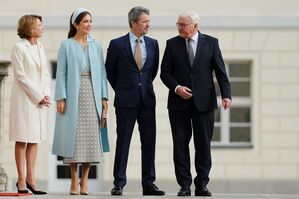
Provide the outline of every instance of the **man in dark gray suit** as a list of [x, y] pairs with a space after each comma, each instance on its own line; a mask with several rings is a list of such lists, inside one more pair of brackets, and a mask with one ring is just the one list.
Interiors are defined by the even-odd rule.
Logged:
[[173, 141], [175, 172], [178, 184], [181, 186], [178, 196], [187, 196], [191, 195], [190, 187], [192, 183], [192, 178], [190, 170], [190, 166], [189, 143], [192, 136], [192, 127], [193, 131], [195, 150], [195, 167], [197, 175], [194, 180], [196, 196], [211, 196], [211, 192], [206, 187], [209, 181], [209, 174], [211, 167], [211, 156], [210, 145], [213, 132], [214, 122], [214, 111], [217, 107], [217, 102], [212, 72], [214, 71], [220, 88], [222, 100], [222, 106], [226, 109], [231, 106], [231, 90], [225, 67], [217, 39], [199, 32], [199, 17], [197, 13], [191, 11], [179, 15], [177, 24], [179, 35], [168, 40], [164, 54], [161, 67], [161, 78], [164, 84], [169, 88], [168, 105], [169, 117], [172, 131]]

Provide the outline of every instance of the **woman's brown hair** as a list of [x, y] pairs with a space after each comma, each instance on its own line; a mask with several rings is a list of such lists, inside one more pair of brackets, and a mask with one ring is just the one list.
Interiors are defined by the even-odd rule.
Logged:
[[[75, 36], [76, 32], [77, 34], [77, 29], [75, 27], [73, 23], [72, 25], [72, 17], [74, 13], [73, 13], [70, 18], [70, 30], [69, 28], [68, 38], [70, 38], [74, 36]], [[76, 19], [75, 18], [75, 23], [78, 24], [80, 23], [83, 18], [87, 15], [88, 15], [92, 16], [91, 15], [89, 12], [85, 11], [81, 13], [80, 13]]]
[[18, 22], [17, 34], [21, 39], [25, 38], [26, 39], [30, 39], [32, 36], [32, 28], [36, 22], [36, 19], [39, 19], [42, 23], [42, 17], [38, 15], [25, 15], [21, 17]]

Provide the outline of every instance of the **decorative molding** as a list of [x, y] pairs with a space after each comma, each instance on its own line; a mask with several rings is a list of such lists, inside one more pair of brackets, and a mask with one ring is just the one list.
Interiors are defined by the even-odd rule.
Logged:
[[[299, 29], [299, 15], [263, 16], [254, 15], [250, 16], [234, 16], [220, 15], [218, 16], [202, 16], [200, 20], [200, 27], [207, 29]], [[97, 28], [112, 29], [110, 28], [117, 29], [128, 28], [127, 16], [93, 16], [93, 27]], [[69, 23], [69, 16], [54, 16], [43, 16], [44, 26], [48, 29], [58, 29], [67, 28]], [[151, 26], [157, 28], [163, 29], [176, 28], [175, 23], [177, 19], [177, 16], [164, 16], [151, 15]], [[17, 25], [18, 17], [16, 16], [9, 16], [0, 16], [0, 29], [15, 29]]]

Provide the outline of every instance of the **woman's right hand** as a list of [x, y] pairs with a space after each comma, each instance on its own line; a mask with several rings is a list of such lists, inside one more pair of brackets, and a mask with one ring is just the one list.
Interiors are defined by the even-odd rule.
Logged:
[[59, 114], [64, 114], [66, 109], [66, 103], [65, 99], [61, 99], [63, 100], [58, 100], [57, 103], [57, 112], [61, 113]]
[[51, 105], [50, 98], [49, 96], [44, 96], [44, 98], [39, 102], [39, 106], [40, 105], [48, 107]]
[[106, 99], [102, 99], [102, 111], [101, 124], [101, 128], [104, 128], [106, 124], [107, 116], [108, 108], [108, 104]]

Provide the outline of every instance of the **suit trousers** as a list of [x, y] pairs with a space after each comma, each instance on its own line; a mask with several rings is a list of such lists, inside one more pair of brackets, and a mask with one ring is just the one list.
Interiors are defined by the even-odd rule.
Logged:
[[174, 161], [176, 178], [178, 183], [181, 187], [190, 187], [192, 183], [192, 176], [190, 170], [190, 160], [189, 143], [191, 139], [192, 135], [192, 128], [193, 130], [193, 135], [195, 150], [195, 167], [197, 175], [194, 180], [195, 187], [199, 189], [203, 188], [208, 184], [209, 180], [209, 174], [212, 164], [211, 157], [210, 144], [213, 133], [214, 123], [214, 110], [205, 112], [199, 112], [196, 108], [194, 104], [193, 99], [190, 99], [188, 109], [184, 111], [177, 111], [169, 109], [169, 117], [171, 126], [173, 141], [173, 159]]
[[152, 186], [155, 179], [155, 155], [156, 133], [156, 128], [155, 107], [148, 108], [144, 106], [141, 101], [138, 106], [133, 108], [116, 108], [117, 136], [115, 157], [114, 166], [114, 186], [124, 187], [127, 181], [126, 172], [130, 143], [134, 126], [137, 119], [139, 133], [140, 133], [142, 168], [142, 187]]

